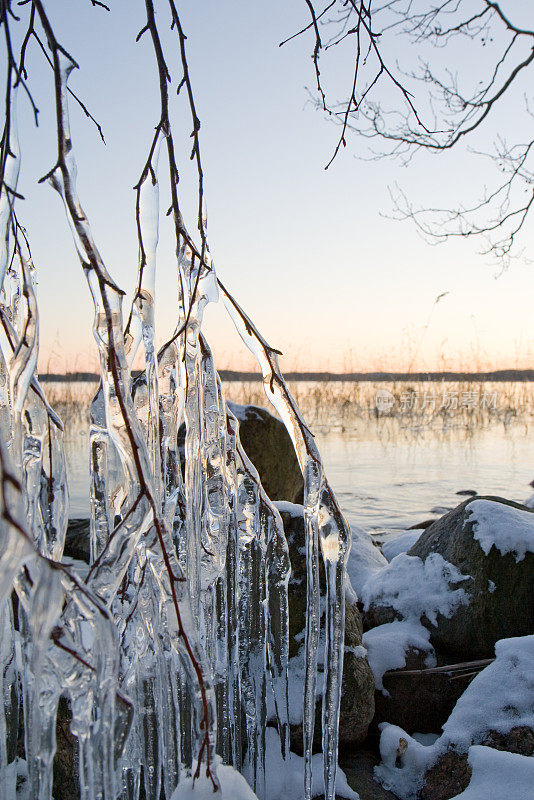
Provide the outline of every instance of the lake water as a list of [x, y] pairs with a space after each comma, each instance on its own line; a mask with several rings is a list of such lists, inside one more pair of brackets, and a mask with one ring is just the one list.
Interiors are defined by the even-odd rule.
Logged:
[[[480, 494], [494, 494], [521, 502], [533, 491], [528, 484], [534, 477], [534, 427], [529, 421], [505, 423], [497, 419], [485, 425], [466, 426], [461, 420], [447, 425], [395, 418], [377, 419], [370, 415], [354, 421], [351, 427], [315, 425], [316, 438], [327, 468], [327, 474], [349, 523], [360, 526], [380, 538], [408, 527], [423, 520], [439, 516], [443, 509], [455, 506], [464, 499], [455, 493], [472, 489]], [[66, 447], [70, 478], [70, 517], [87, 517], [89, 513], [88, 433], [85, 426], [78, 424], [67, 427]]]
[[497, 425], [469, 433], [461, 429], [439, 434], [430, 430], [397, 430], [394, 435], [377, 427], [369, 428], [367, 437], [344, 432], [330, 432], [317, 435], [318, 443], [339, 502], [349, 521], [376, 535], [384, 535], [404, 529], [423, 520], [439, 516], [443, 508], [454, 507], [465, 498], [457, 495], [457, 491], [470, 490], [523, 502], [533, 491], [528, 484], [534, 477], [534, 430], [519, 426]]

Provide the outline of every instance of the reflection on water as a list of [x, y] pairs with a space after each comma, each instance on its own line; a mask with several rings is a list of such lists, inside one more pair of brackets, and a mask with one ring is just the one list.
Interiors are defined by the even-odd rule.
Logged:
[[[439, 516], [430, 509], [452, 507], [464, 500], [456, 492], [469, 489], [485, 494], [495, 494], [522, 502], [530, 493], [528, 484], [534, 477], [534, 456], [530, 435], [534, 431], [529, 414], [513, 421], [495, 418], [484, 425], [468, 425], [463, 417], [436, 420], [416, 416], [378, 416], [372, 414], [354, 419], [349, 427], [342, 426], [334, 419], [326, 420], [324, 415], [315, 422], [316, 436], [330, 479], [349, 522], [379, 535], [403, 529], [423, 520]], [[80, 412], [84, 393], [89, 397], [94, 388], [86, 386], [80, 397], [79, 412], [75, 414], [76, 398], [61, 406], [61, 398], [53, 397], [66, 423], [66, 452], [69, 469], [70, 516], [89, 516], [88, 422], [85, 413]]]

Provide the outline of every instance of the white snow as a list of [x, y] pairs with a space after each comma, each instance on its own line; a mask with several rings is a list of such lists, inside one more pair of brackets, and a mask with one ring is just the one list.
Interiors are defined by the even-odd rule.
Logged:
[[406, 553], [419, 539], [424, 532], [424, 529], [417, 529], [403, 532], [399, 535], [387, 539], [382, 545], [382, 552], [389, 563], [396, 556], [402, 553]]
[[527, 800], [532, 800], [534, 789], [534, 758], [497, 750], [482, 746], [474, 746], [469, 749], [468, 761], [473, 771], [469, 786], [460, 794], [455, 796], [452, 800]]
[[[252, 405], [244, 405], [236, 403], [232, 401], [227, 401], [227, 406], [239, 422], [251, 419], [264, 419], [258, 412], [259, 407]], [[262, 411], [266, 411], [266, 409], [261, 409]]]
[[432, 553], [423, 561], [418, 557], [401, 554], [395, 557], [388, 566], [372, 575], [364, 585], [361, 595], [366, 610], [373, 604], [390, 606], [399, 612], [406, 620], [419, 621], [424, 614], [432, 624], [437, 625], [437, 613], [449, 618], [458, 606], [469, 604], [469, 596], [463, 588], [452, 589], [451, 585], [466, 581], [470, 576], [462, 575], [457, 567], [444, 560], [440, 554]]
[[[301, 800], [304, 796], [304, 758], [290, 752], [288, 760], [284, 761], [281, 755], [279, 735], [275, 729], [269, 727], [266, 731], [266, 793], [265, 800]], [[313, 780], [312, 785], [312, 797], [324, 794], [324, 785], [322, 755], [317, 754], [312, 757]], [[352, 800], [359, 800], [359, 795], [350, 788], [342, 771], [338, 766], [336, 784], [336, 796]]]
[[369, 663], [375, 679], [375, 687], [381, 690], [385, 696], [389, 696], [389, 692], [384, 688], [382, 680], [384, 673], [389, 670], [400, 669], [406, 665], [406, 654], [409, 649], [413, 648], [428, 653], [424, 663], [428, 667], [435, 666], [436, 662], [434, 649], [429, 641], [430, 632], [418, 622], [397, 620], [390, 623], [381, 625], [366, 632], [363, 636], [363, 642], [366, 649]]
[[513, 553], [517, 562], [521, 561], [527, 552], [534, 553], [534, 513], [488, 500], [476, 500], [466, 505], [466, 511], [470, 512], [470, 516], [467, 521], [473, 523], [473, 535], [487, 556], [493, 545], [503, 554]]
[[367, 657], [367, 652], [366, 648], [362, 645], [358, 645], [353, 647], [345, 646], [345, 653], [350, 653], [354, 654], [358, 658], [363, 658]]
[[171, 800], [211, 800], [214, 796], [222, 800], [257, 800], [257, 796], [251, 789], [243, 776], [231, 767], [222, 764], [217, 755], [214, 767], [220, 786], [220, 794], [214, 795], [214, 788], [210, 779], [205, 776], [205, 770], [203, 769], [199, 778], [193, 783], [193, 778], [188, 778], [180, 782], [171, 796]]
[[412, 736], [416, 741], [423, 745], [428, 746], [433, 745], [439, 738], [439, 734], [429, 733], [420, 733], [414, 732]]
[[294, 503], [287, 501], [274, 501], [273, 504], [276, 507], [280, 514], [283, 513], [287, 513], [294, 517], [303, 517], [304, 513], [304, 509], [303, 505]]
[[529, 508], [534, 508], [534, 494], [531, 494], [524, 503], [525, 506]]
[[371, 536], [363, 529], [357, 526], [351, 526], [352, 538], [352, 545], [348, 557], [346, 567], [351, 586], [358, 597], [362, 596], [363, 587], [368, 579], [381, 570], [386, 567], [388, 562], [378, 547], [374, 545]]
[[426, 746], [410, 736], [397, 726], [383, 723], [378, 726], [381, 731], [380, 744], [381, 764], [376, 767], [374, 771], [375, 776], [384, 787], [393, 792], [402, 800], [415, 800], [423, 783], [423, 777], [427, 769], [433, 762], [436, 745]]

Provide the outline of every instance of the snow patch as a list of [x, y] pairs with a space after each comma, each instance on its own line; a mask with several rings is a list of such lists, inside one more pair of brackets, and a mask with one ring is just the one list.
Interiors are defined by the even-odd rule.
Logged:
[[[275, 729], [269, 727], [266, 731], [266, 791], [265, 800], [300, 800], [304, 795], [304, 758], [290, 752], [288, 758], [284, 761], [281, 752], [279, 735]], [[312, 797], [324, 796], [324, 781], [322, 759], [321, 753], [312, 756], [312, 769], [313, 773], [312, 788]], [[359, 795], [350, 788], [342, 770], [338, 766], [336, 784], [336, 796], [350, 800], [359, 800]]]
[[391, 562], [394, 557], [400, 554], [408, 552], [411, 548], [419, 539], [424, 532], [424, 529], [419, 529], [402, 532], [401, 534], [388, 539], [382, 544], [382, 552], [388, 562]]
[[375, 776], [385, 789], [391, 791], [403, 800], [415, 800], [423, 783], [423, 777], [427, 769], [433, 762], [435, 745], [425, 746], [394, 725], [383, 723], [378, 726], [381, 731], [380, 746], [381, 764], [374, 768]]
[[385, 671], [403, 668], [406, 664], [406, 655], [409, 649], [413, 648], [428, 653], [424, 663], [428, 667], [435, 666], [436, 662], [434, 649], [429, 641], [430, 632], [418, 622], [397, 620], [374, 628], [363, 634], [363, 642], [366, 649], [369, 663], [375, 679], [375, 687], [381, 690], [385, 696], [389, 696], [389, 692], [384, 688], [382, 679]]
[[469, 605], [469, 596], [463, 588], [452, 589], [451, 585], [467, 580], [470, 576], [462, 574], [456, 566], [444, 560], [439, 553], [431, 553], [424, 562], [419, 557], [402, 554], [395, 557], [388, 566], [374, 575], [365, 584], [361, 595], [366, 611], [372, 604], [390, 606], [400, 613], [406, 620], [419, 621], [424, 614], [432, 625], [437, 625], [437, 613], [449, 618], [459, 605]]
[[357, 526], [351, 526], [352, 538], [352, 545], [347, 559], [346, 568], [352, 588], [357, 596], [361, 598], [364, 585], [368, 579], [387, 566], [388, 562], [378, 547], [374, 545], [371, 536], [363, 529]]
[[216, 756], [214, 767], [220, 786], [220, 793], [214, 795], [214, 788], [210, 779], [206, 777], [205, 770], [201, 770], [200, 777], [193, 782], [193, 778], [188, 778], [180, 782], [171, 796], [171, 800], [211, 800], [214, 796], [222, 800], [257, 800], [257, 796], [251, 789], [243, 776], [233, 768], [222, 764], [220, 757]]
[[293, 503], [288, 501], [274, 501], [273, 504], [276, 507], [280, 514], [284, 513], [288, 513], [292, 517], [303, 517], [304, 513], [304, 506], [300, 504]]
[[534, 758], [498, 750], [478, 745], [469, 749], [468, 761], [472, 769], [472, 776], [468, 787], [460, 794], [455, 796], [452, 800], [500, 800], [513, 797], [513, 800], [532, 800], [534, 783]]
[[517, 562], [523, 560], [527, 552], [534, 553], [534, 513], [488, 500], [476, 500], [467, 505], [466, 510], [471, 514], [467, 521], [473, 524], [473, 538], [478, 541], [484, 552], [487, 556], [494, 545], [502, 554], [513, 553]]

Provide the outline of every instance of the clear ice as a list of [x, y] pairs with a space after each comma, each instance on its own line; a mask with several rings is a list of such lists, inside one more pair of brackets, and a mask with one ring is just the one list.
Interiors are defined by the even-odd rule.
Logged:
[[[290, 557], [282, 523], [240, 441], [238, 420], [228, 408], [202, 324], [205, 306], [222, 299], [241, 337], [258, 360], [267, 396], [288, 429], [304, 476], [307, 575], [306, 650], [303, 733], [305, 762], [304, 798], [310, 800], [320, 626], [319, 559], [323, 558], [327, 584], [322, 737], [326, 799], [334, 800], [344, 640], [344, 578], [350, 534], [325, 475], [318, 448], [279, 370], [277, 355], [219, 280], [205, 242], [205, 222], [201, 224], [202, 247], [197, 251], [174, 208], [177, 231], [177, 275], [180, 297], [175, 333], [158, 353], [155, 348], [155, 283], [159, 219], [158, 159], [169, 144], [169, 130], [158, 125], [148, 161], [136, 189], [139, 254], [138, 282], [127, 321], [123, 311], [124, 294], [111, 277], [99, 253], [76, 191], [76, 167], [69, 127], [67, 81], [74, 64], [55, 42], [46, 16], [41, 16], [56, 74], [58, 160], [47, 181], [60, 194], [94, 305], [93, 331], [100, 358], [100, 384], [90, 407], [90, 569], [85, 579], [62, 561], [69, 507], [62, 423], [47, 401], [37, 377], [39, 327], [34, 268], [24, 232], [15, 214], [20, 155], [16, 125], [16, 73], [8, 68], [6, 125], [2, 146], [0, 212], [0, 664], [2, 678], [0, 712], [0, 800], [14, 800], [20, 708], [22, 712], [29, 798], [52, 800], [57, 715], [61, 698], [69, 705], [71, 732], [77, 741], [76, 768], [82, 800], [138, 800], [142, 783], [146, 800], [159, 800], [162, 787], [168, 800], [182, 779], [204, 775], [217, 791], [215, 755], [242, 773], [259, 798], [266, 797], [266, 726], [277, 728], [283, 759], [289, 754], [288, 683]], [[144, 369], [132, 378], [132, 364], [141, 351]]]

